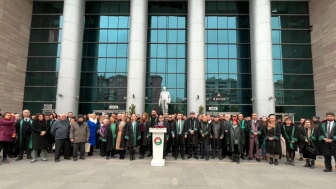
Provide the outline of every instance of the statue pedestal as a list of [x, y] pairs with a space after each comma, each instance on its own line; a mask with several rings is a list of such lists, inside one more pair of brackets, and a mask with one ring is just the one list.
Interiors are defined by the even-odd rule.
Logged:
[[150, 128], [149, 132], [153, 133], [152, 134], [153, 152], [153, 158], [151, 162], [151, 166], [164, 166], [165, 164], [165, 159], [163, 159], [163, 150], [165, 140], [164, 135], [167, 131], [167, 128]]

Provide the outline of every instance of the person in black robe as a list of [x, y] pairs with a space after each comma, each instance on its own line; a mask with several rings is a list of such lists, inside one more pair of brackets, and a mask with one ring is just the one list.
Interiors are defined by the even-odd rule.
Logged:
[[280, 140], [281, 130], [281, 125], [277, 124], [276, 121], [275, 115], [271, 114], [269, 117], [269, 121], [267, 126], [264, 130], [263, 132], [265, 145], [266, 152], [269, 159], [269, 164], [271, 165], [274, 163], [277, 167], [278, 163], [278, 159], [280, 158], [281, 150], [281, 144]]
[[172, 128], [176, 127], [175, 126], [175, 122], [172, 117], [172, 115], [168, 115], [167, 120], [165, 117], [164, 119], [165, 127], [167, 128], [167, 132], [165, 134], [165, 138], [169, 137], [168, 138], [168, 141], [166, 141], [166, 147], [164, 147], [165, 155], [164, 157], [168, 155], [168, 154], [171, 150], [170, 149], [170, 144], [172, 143], [171, 132]]
[[189, 151], [188, 149], [189, 154], [187, 158], [188, 159], [190, 159], [192, 156], [192, 152], [194, 153], [194, 157], [195, 159], [199, 159], [197, 155], [198, 145], [198, 121], [195, 116], [195, 112], [190, 112], [190, 117], [186, 120], [188, 135], [188, 141]]
[[164, 160], [167, 155], [167, 153], [165, 149], [167, 148], [167, 143], [170, 137], [171, 129], [170, 131], [170, 126], [169, 124], [161, 114], [159, 117], [159, 122], [157, 124], [158, 127], [161, 128], [163, 127], [167, 129], [167, 131], [168, 132], [164, 133], [163, 150], [163, 158]]
[[182, 159], [185, 160], [185, 149], [184, 151], [185, 143], [185, 137], [186, 139], [188, 134], [187, 129], [187, 127], [184, 120], [182, 120], [182, 114], [178, 114], [177, 117], [177, 119], [175, 123], [175, 127], [172, 127], [171, 132], [173, 148], [173, 154], [175, 161], [178, 157], [179, 152], [180, 154]]
[[216, 154], [216, 150], [218, 152], [218, 156], [219, 160], [221, 160], [223, 159], [222, 152], [222, 146], [221, 148], [222, 141], [224, 137], [224, 125], [220, 120], [219, 122], [219, 117], [216, 115], [215, 115], [213, 120], [210, 125], [211, 129], [210, 130], [210, 136], [212, 143], [212, 159], [215, 159]]
[[231, 155], [230, 151], [229, 150], [229, 144], [226, 142], [230, 141], [228, 140], [228, 136], [229, 138], [228, 133], [232, 123], [231, 120], [231, 115], [229, 114], [225, 114], [224, 119], [222, 122], [223, 124], [224, 133], [224, 137], [222, 141], [222, 155], [223, 159], [227, 156], [229, 156], [230, 160], [232, 158]]
[[114, 159], [117, 157], [115, 157], [116, 147], [116, 141], [118, 130], [118, 125], [116, 122], [115, 118], [111, 116], [109, 126], [107, 126], [105, 132], [104, 131], [104, 136], [102, 140], [105, 144], [106, 150], [106, 160], [110, 159], [110, 157]]
[[321, 152], [324, 157], [325, 168], [324, 172], [332, 172], [332, 166], [331, 161], [332, 155], [336, 161], [336, 125], [335, 114], [332, 112], [328, 112], [326, 115], [326, 120], [322, 121], [320, 126], [319, 127], [319, 138], [318, 138], [321, 143]]
[[[151, 116], [149, 120], [150, 128], [154, 128], [155, 126], [156, 124], [157, 126], [158, 120], [157, 114], [156, 110], [152, 110], [151, 112]], [[150, 153], [146, 156], [148, 157], [151, 157], [153, 153], [153, 146], [152, 137], [150, 134], [149, 141], [149, 149]]]
[[149, 131], [150, 123], [149, 121], [148, 123], [148, 115], [145, 111], [142, 115], [142, 118], [140, 120], [140, 126], [141, 138], [139, 142], [140, 144], [140, 155], [139, 159], [144, 159], [145, 154], [147, 149], [151, 134]]
[[130, 161], [135, 160], [135, 154], [136, 148], [139, 144], [139, 140], [141, 139], [141, 136], [139, 124], [137, 121], [136, 115], [134, 114], [133, 114], [130, 121], [126, 123], [125, 133], [126, 145], [129, 150], [130, 156]]
[[17, 142], [20, 149], [19, 151], [19, 155], [17, 159], [14, 161], [19, 161], [23, 159], [23, 155], [26, 150], [27, 155], [27, 159], [32, 159], [31, 154], [29, 147], [29, 145], [31, 138], [33, 121], [34, 120], [30, 119], [30, 111], [28, 110], [24, 110], [23, 113], [23, 118], [20, 120], [16, 122], [16, 132]]
[[36, 162], [37, 158], [37, 154], [38, 150], [41, 150], [42, 161], [47, 161], [46, 156], [47, 151], [48, 147], [48, 138], [47, 133], [50, 132], [50, 128], [45, 120], [44, 116], [43, 114], [39, 114], [36, 116], [37, 120], [33, 122], [32, 131], [32, 147], [33, 151], [32, 153], [33, 155], [31, 163], [32, 163]]
[[286, 144], [286, 156], [287, 160], [285, 164], [295, 166], [294, 162], [295, 156], [295, 151], [297, 150], [298, 144], [299, 132], [300, 130], [293, 124], [291, 119], [289, 118], [287, 118], [282, 126], [282, 136], [284, 137]]
[[300, 129], [299, 137], [300, 143], [299, 142], [300, 146], [299, 145], [300, 151], [304, 152], [303, 153], [303, 156], [306, 160], [306, 165], [305, 163], [304, 167], [309, 167], [314, 170], [315, 166], [316, 155], [319, 154], [319, 147], [318, 143], [319, 143], [317, 139], [318, 139], [318, 129], [314, 128], [314, 125], [313, 125], [311, 120], [305, 120], [304, 125], [304, 127]]
[[238, 121], [237, 119], [233, 119], [232, 122], [232, 124], [229, 130], [227, 141], [228, 139], [228, 142], [230, 151], [232, 154], [232, 162], [236, 162], [238, 165], [240, 162], [240, 156], [244, 149], [243, 146], [245, 143], [245, 139], [244, 130], [239, 126]]
[[201, 122], [198, 122], [198, 129], [200, 136], [199, 140], [200, 144], [200, 148], [201, 158], [202, 159], [206, 158], [204, 159], [207, 161], [209, 160], [209, 156], [210, 140], [211, 127], [209, 122], [207, 116], [206, 117], [204, 113]]
[[246, 160], [246, 156], [250, 155], [249, 154], [249, 138], [250, 140], [249, 132], [248, 128], [250, 127], [248, 121], [244, 120], [244, 118], [243, 114], [238, 114], [238, 124], [243, 130], [245, 138], [243, 146], [243, 149], [241, 155], [241, 159]]

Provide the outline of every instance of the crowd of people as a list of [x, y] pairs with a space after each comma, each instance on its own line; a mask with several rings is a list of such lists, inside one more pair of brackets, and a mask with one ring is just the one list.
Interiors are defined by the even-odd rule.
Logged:
[[285, 157], [285, 164], [295, 166], [295, 155], [298, 150], [300, 154], [300, 161], [306, 161], [305, 167], [315, 168], [315, 158], [324, 156], [325, 172], [332, 172], [332, 157], [336, 160], [336, 127], [335, 114], [331, 112], [326, 114], [326, 120], [320, 122], [320, 117], [316, 116], [311, 120], [302, 118], [297, 126], [290, 117], [286, 116], [282, 119], [278, 119], [272, 114], [260, 117], [254, 112], [251, 117], [244, 117], [243, 114], [233, 115], [228, 114], [218, 115], [201, 114], [196, 116], [195, 112], [190, 112], [189, 118], [183, 114], [159, 115], [152, 109], [150, 117], [147, 113], [139, 114], [105, 114], [101, 115], [91, 114], [74, 116], [72, 112], [65, 114], [39, 114], [31, 116], [29, 110], [24, 110], [21, 115], [17, 114], [5, 113], [0, 120], [0, 150], [3, 154], [2, 163], [9, 163], [8, 158], [16, 157], [15, 161], [22, 160], [25, 153], [32, 163], [36, 162], [40, 157], [42, 161], [47, 161], [47, 153], [54, 153], [54, 161], [59, 163], [61, 155], [67, 160], [77, 161], [78, 153], [80, 159], [85, 160], [85, 151], [88, 156], [92, 156], [95, 148], [100, 149], [99, 155], [107, 159], [116, 158], [117, 153], [120, 159], [124, 159], [127, 151], [131, 161], [135, 160], [136, 151], [139, 147], [139, 159], [144, 159], [147, 153], [147, 158], [152, 156], [153, 143], [149, 128], [167, 128], [164, 138], [164, 159], [170, 152], [175, 159], [181, 158], [183, 160], [192, 158], [209, 160], [217, 157], [220, 161], [227, 157], [233, 162], [240, 163], [241, 159], [246, 160], [267, 161], [271, 164], [278, 165], [281, 158]]

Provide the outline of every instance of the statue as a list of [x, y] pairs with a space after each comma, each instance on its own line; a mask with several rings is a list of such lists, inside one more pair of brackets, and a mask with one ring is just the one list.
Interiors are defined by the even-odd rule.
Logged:
[[171, 101], [170, 93], [167, 90], [166, 92], [166, 87], [163, 87], [163, 91], [160, 93], [159, 106], [163, 106], [162, 107], [163, 114], [168, 113], [168, 105]]

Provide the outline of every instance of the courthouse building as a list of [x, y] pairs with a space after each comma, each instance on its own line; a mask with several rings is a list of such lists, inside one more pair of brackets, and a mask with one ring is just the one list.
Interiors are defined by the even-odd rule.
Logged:
[[2, 0], [0, 4], [0, 110], [18, 112], [23, 109], [30, 109], [34, 113], [40, 112], [46, 104], [51, 104], [57, 113], [72, 111], [76, 113], [87, 113], [98, 110], [125, 111], [134, 103], [137, 113], [154, 109], [159, 110], [158, 104], [161, 88], [166, 86], [171, 96], [170, 113], [181, 112], [185, 114], [190, 111], [198, 112], [200, 106], [205, 107], [205, 112], [240, 112], [247, 116], [256, 111], [260, 116], [272, 113], [294, 113], [296, 121], [301, 117], [310, 118], [317, 114], [322, 116], [327, 111], [336, 112], [336, 76], [335, 72], [336, 52], [336, 0], [281, 0], [277, 1], [263, 0], [128, 0], [66, 0], [62, 1], [38, 0]]

